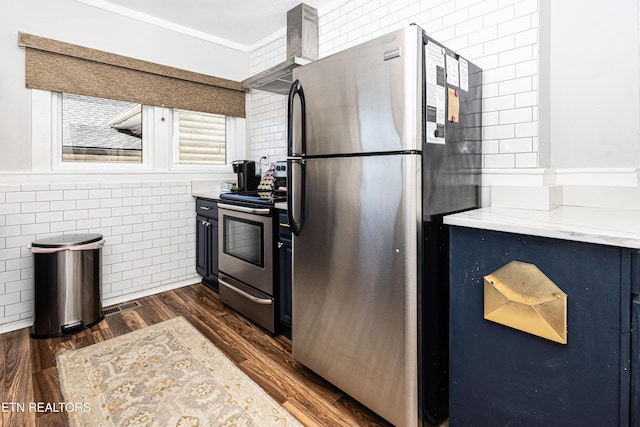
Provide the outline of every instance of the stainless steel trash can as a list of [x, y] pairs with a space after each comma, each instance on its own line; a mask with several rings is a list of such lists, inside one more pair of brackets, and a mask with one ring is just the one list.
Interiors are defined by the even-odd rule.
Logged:
[[74, 334], [99, 322], [104, 318], [101, 299], [102, 277], [102, 248], [105, 242], [101, 234], [93, 233], [89, 234], [72, 234], [40, 239], [31, 243], [30, 250], [33, 256], [35, 294], [35, 302], [34, 323], [30, 334], [32, 338], [49, 338]]

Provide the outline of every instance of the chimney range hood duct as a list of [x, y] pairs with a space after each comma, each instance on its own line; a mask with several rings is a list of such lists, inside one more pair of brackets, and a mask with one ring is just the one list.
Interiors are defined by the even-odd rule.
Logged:
[[287, 95], [292, 82], [292, 70], [297, 67], [309, 63], [318, 58], [318, 18], [316, 9], [302, 3], [287, 12], [287, 60], [243, 81], [242, 86], [246, 88], [250, 88]]

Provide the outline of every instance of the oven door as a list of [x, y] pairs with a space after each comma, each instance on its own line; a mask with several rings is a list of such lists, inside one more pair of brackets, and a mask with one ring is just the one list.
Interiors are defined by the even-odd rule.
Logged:
[[272, 210], [268, 208], [255, 208], [222, 203], [218, 203], [219, 233], [219, 270], [224, 273], [269, 295], [273, 295], [273, 227]]

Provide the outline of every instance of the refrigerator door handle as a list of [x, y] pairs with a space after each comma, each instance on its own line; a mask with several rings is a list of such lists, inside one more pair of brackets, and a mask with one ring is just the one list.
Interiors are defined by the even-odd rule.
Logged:
[[[306, 125], [305, 102], [304, 92], [301, 84], [299, 80], [295, 80], [290, 89], [288, 97], [288, 115], [287, 138], [288, 156], [304, 156], [306, 153]], [[294, 153], [293, 140], [293, 111], [294, 99], [296, 94], [300, 97], [301, 117], [301, 153]]]
[[[302, 230], [304, 223], [305, 195], [306, 191], [305, 184], [305, 164], [304, 159], [294, 158], [289, 158], [287, 161], [287, 181], [289, 188], [289, 196], [287, 199], [287, 211], [290, 228], [295, 236], [298, 236]], [[293, 179], [293, 164], [295, 163], [300, 165], [300, 188], [296, 189]], [[294, 215], [293, 204], [294, 194], [299, 194], [299, 202], [300, 210], [298, 219], [295, 219]]]

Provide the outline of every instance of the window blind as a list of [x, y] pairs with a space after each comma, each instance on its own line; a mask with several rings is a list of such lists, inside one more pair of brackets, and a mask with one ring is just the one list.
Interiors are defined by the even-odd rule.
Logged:
[[25, 47], [25, 71], [26, 87], [31, 88], [133, 102], [148, 105], [211, 113], [245, 118], [245, 97], [246, 91], [238, 82], [153, 63], [25, 33], [19, 33], [19, 45]]
[[174, 134], [178, 139], [177, 147], [179, 163], [208, 164], [225, 164], [226, 158], [225, 150], [226, 128], [226, 120], [224, 116], [220, 115], [209, 114], [180, 110], [174, 110]]

